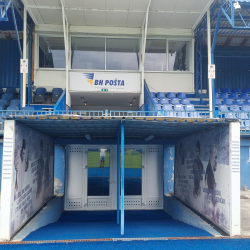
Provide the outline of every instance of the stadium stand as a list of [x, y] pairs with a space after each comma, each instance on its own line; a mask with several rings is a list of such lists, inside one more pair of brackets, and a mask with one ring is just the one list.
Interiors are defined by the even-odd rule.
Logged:
[[13, 98], [13, 94], [3, 93], [5, 94], [2, 94], [1, 98], [2, 100], [6, 100], [6, 107], [10, 105], [10, 100], [14, 99]]

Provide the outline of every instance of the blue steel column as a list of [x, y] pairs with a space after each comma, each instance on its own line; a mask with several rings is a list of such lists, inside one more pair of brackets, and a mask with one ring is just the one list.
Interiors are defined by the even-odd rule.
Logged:
[[120, 197], [120, 137], [119, 139], [120, 135], [120, 127], [117, 132], [117, 224], [121, 223], [120, 222], [120, 218], [119, 220], [120, 214], [119, 215], [120, 208], [120, 203], [119, 205], [120, 201], [119, 203]]
[[124, 143], [124, 124], [122, 121], [121, 126], [121, 235], [124, 235], [124, 148], [125, 150]]
[[[217, 39], [220, 23], [221, 16], [222, 10], [220, 9], [218, 13], [218, 17], [216, 26], [214, 35], [212, 47], [211, 54], [211, 63], [214, 64], [214, 53]], [[216, 117], [215, 108], [215, 79], [212, 79], [212, 92], [213, 108], [213, 113], [214, 117]]]
[[[15, 28], [16, 35], [18, 44], [18, 46], [20, 54], [20, 59], [22, 59], [22, 53], [20, 41], [18, 32], [18, 28], [17, 27], [15, 15], [13, 3], [11, 1], [11, 5], [13, 20]], [[22, 77], [22, 73], [20, 73], [20, 108], [22, 108], [22, 84], [23, 86], [22, 81], [23, 81]]]

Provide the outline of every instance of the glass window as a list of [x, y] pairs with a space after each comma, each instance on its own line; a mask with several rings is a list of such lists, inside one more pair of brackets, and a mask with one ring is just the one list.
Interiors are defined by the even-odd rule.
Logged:
[[157, 40], [149, 39], [146, 41], [145, 60], [144, 67], [145, 71], [166, 71], [166, 40]]
[[140, 149], [125, 149], [125, 156], [124, 181], [124, 194], [129, 196], [138, 195], [142, 195], [142, 150]]
[[189, 42], [181, 41], [169, 41], [168, 64], [168, 70], [171, 71], [189, 71]]
[[106, 39], [106, 69], [109, 70], [138, 70], [139, 68], [139, 40], [137, 39], [126, 39], [122, 38], [124, 39]]
[[87, 38], [73, 37], [72, 40], [72, 69], [88, 69], [105, 70], [105, 38]]
[[109, 196], [109, 190], [110, 168], [110, 149], [100, 148], [98, 149], [89, 149], [88, 152], [88, 196]]
[[61, 38], [57, 37], [39, 37], [39, 67], [42, 68], [65, 68], [66, 66], [65, 53], [64, 39], [62, 36]]

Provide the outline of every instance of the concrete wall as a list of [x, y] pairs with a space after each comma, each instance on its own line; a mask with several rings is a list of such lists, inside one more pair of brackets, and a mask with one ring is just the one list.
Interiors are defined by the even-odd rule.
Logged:
[[65, 89], [66, 87], [66, 71], [64, 70], [37, 70], [35, 73], [34, 81], [34, 85], [38, 88], [39, 87], [43, 87], [47, 88], [47, 91], [51, 91], [52, 89], [57, 87], [60, 88]]
[[54, 168], [54, 191], [56, 195], [62, 195], [64, 194], [65, 186], [65, 156], [66, 152], [65, 150], [65, 146], [61, 145], [55, 145], [55, 149]]
[[150, 91], [155, 92], [179, 92], [194, 93], [194, 74], [192, 73], [177, 72], [169, 73], [171, 72], [159, 73], [150, 72], [146, 73], [145, 74], [145, 79], [149, 87]]

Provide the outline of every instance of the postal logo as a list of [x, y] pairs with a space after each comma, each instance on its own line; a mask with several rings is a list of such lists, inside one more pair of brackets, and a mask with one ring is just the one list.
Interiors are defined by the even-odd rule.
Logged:
[[84, 73], [84, 75], [87, 80], [90, 84], [92, 86], [93, 85], [94, 73]]

